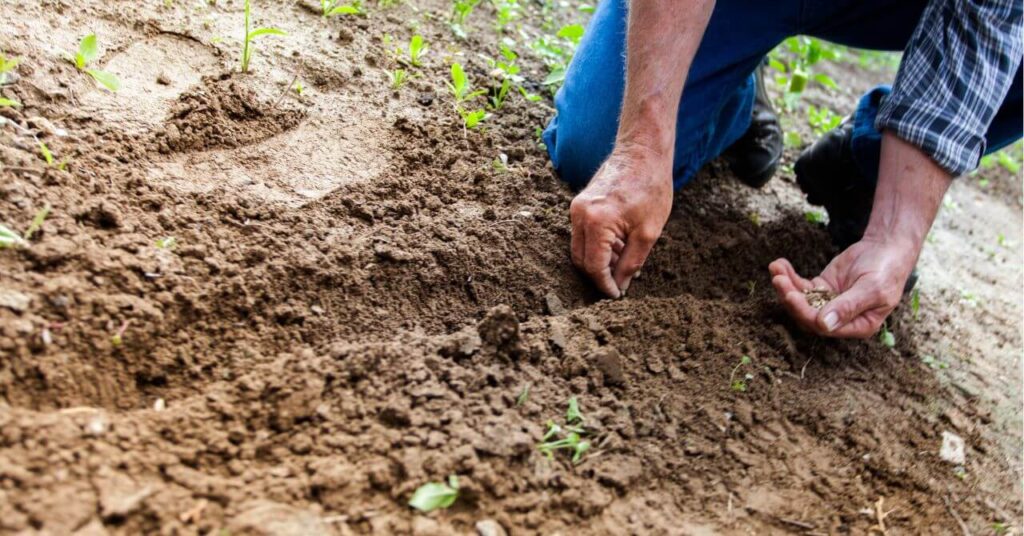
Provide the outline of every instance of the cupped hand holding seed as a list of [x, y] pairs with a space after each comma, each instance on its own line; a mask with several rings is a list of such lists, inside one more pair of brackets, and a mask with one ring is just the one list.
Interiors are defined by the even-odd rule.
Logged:
[[[799, 275], [788, 260], [780, 258], [769, 265], [773, 285], [779, 298], [791, 316], [805, 329], [823, 336], [842, 338], [867, 338], [876, 333], [886, 318], [900, 301], [904, 284], [916, 261], [918, 251], [896, 241], [881, 241], [866, 239], [855, 244], [835, 257], [818, 277], [808, 280]], [[808, 291], [821, 290], [832, 293], [836, 296], [818, 309], [808, 302]]]
[[572, 225], [571, 253], [573, 262], [591, 278], [602, 292], [611, 297], [618, 298], [628, 289], [631, 281], [646, 259], [669, 217], [672, 201], [671, 160], [617, 149], [601, 167], [588, 185], [571, 203], [570, 214]]

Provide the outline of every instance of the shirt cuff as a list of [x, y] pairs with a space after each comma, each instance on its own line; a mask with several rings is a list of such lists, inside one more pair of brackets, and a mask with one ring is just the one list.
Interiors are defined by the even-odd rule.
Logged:
[[888, 130], [900, 138], [918, 147], [942, 168], [956, 178], [976, 168], [984, 151], [986, 143], [983, 133], [976, 133], [962, 126], [965, 118], [957, 115], [957, 110], [949, 110], [933, 106], [922, 99], [905, 100], [892, 93], [882, 101], [875, 122], [875, 128], [880, 131]]

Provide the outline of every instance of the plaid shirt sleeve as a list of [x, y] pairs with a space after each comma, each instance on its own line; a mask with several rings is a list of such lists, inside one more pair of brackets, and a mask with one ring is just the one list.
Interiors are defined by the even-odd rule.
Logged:
[[985, 133], [1008, 92], [1022, 58], [1022, 4], [1020, 0], [932, 0], [926, 8], [907, 46], [891, 93], [881, 104], [875, 123], [877, 129], [886, 130], [919, 147], [943, 168], [956, 177], [976, 168], [985, 148]]

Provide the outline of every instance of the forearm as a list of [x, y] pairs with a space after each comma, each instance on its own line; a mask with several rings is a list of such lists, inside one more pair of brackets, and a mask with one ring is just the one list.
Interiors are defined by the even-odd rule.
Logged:
[[643, 150], [671, 158], [674, 145], [676, 116], [686, 76], [708, 23], [715, 0], [680, 1], [676, 0], [637, 0], [630, 2], [627, 40], [626, 85], [616, 144], [618, 150]]
[[887, 131], [883, 136], [879, 169], [879, 177], [873, 203], [873, 208], [865, 234], [866, 239], [889, 241], [894, 240], [904, 243], [915, 251], [919, 251], [935, 218], [943, 197], [952, 180], [951, 176], [917, 147], [897, 137]]

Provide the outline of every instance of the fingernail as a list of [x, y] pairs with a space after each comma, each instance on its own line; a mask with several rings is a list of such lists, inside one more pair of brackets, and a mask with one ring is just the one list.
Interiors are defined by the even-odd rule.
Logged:
[[623, 284], [620, 290], [623, 295], [625, 294], [629, 287], [631, 283], [631, 279], [626, 279], [623, 283]]
[[838, 326], [839, 322], [839, 318], [837, 313], [833, 311], [826, 314], [824, 318], [825, 325], [830, 332], [834, 330]]

